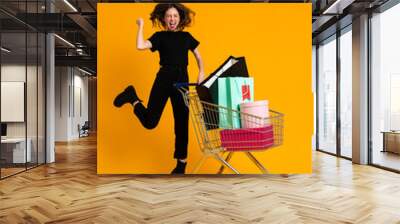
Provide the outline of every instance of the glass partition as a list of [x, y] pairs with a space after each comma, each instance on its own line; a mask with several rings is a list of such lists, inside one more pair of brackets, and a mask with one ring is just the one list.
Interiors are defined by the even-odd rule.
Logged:
[[384, 12], [372, 16], [371, 23], [372, 58], [371, 87], [371, 117], [372, 153], [371, 157], [373, 164], [400, 171], [400, 63], [398, 62], [400, 57], [400, 31], [397, 24], [400, 20], [400, 3]]
[[16, 32], [4, 33], [1, 34], [1, 45], [2, 49], [1, 64], [1, 113], [1, 122], [3, 127], [1, 143], [1, 175], [4, 177], [26, 170], [26, 163], [31, 161], [30, 141], [29, 143], [26, 138], [27, 128], [26, 109], [27, 71], [26, 60], [27, 62], [26, 41], [26, 32]]
[[318, 52], [318, 149], [327, 152], [336, 154], [336, 84], [336, 36], [333, 36], [318, 46]]
[[0, 37], [1, 55], [0, 60], [1, 102], [0, 109], [1, 127], [0, 162], [0, 178], [4, 178], [11, 175], [21, 172], [45, 162], [45, 61], [46, 57], [45, 46], [46, 42], [44, 34], [32, 27], [17, 19], [18, 16], [23, 16], [25, 12], [32, 13], [42, 13], [45, 1], [0, 1], [0, 7], [3, 9], [14, 9], [15, 13], [8, 13], [4, 11], [0, 11]]
[[344, 30], [340, 37], [340, 123], [340, 134], [341, 144], [340, 151], [341, 155], [348, 158], [352, 158], [352, 32], [351, 26]]

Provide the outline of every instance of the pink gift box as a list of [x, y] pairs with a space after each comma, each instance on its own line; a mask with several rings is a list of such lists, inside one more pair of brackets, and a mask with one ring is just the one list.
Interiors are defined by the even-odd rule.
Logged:
[[220, 132], [221, 138], [221, 143], [222, 147], [226, 148], [227, 151], [244, 151], [260, 149], [265, 149], [270, 147], [274, 145], [274, 140], [273, 129], [272, 125], [268, 125], [268, 126], [257, 128], [230, 129], [225, 129]]

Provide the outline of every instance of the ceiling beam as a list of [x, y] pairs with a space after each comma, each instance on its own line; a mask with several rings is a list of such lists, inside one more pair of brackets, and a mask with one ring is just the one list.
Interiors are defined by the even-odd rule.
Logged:
[[91, 38], [87, 38], [87, 41], [94, 40], [89, 44], [92, 46], [96, 46], [97, 31], [88, 21], [88, 20], [81, 15], [79, 14], [68, 14], [67, 16], [72, 20], [78, 25], [82, 28], [82, 30]]
[[76, 66], [87, 67], [94, 71], [96, 71], [97, 65], [97, 61], [96, 57], [86, 56], [55, 56], [55, 65], [58, 66]]
[[325, 9], [324, 10], [322, 13], [323, 14], [342, 14], [344, 10], [345, 9], [354, 2], [356, 1], [354, 0], [336, 0]]

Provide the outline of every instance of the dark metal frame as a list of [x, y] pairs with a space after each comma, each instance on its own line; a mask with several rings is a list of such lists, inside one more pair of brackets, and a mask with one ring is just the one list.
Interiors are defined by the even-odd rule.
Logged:
[[367, 162], [372, 165], [372, 156], [373, 152], [372, 145], [372, 95], [371, 97], [372, 91], [372, 75], [371, 77], [372, 69], [371, 59], [372, 55], [372, 45], [371, 38], [372, 40], [371, 24], [372, 14], [370, 11], [368, 14], [368, 41], [367, 39], [368, 43], [367, 42], [368, 48], [368, 52], [367, 56], [368, 66], [367, 73], [368, 71], [367, 80], [368, 85], [367, 94], [367, 104], [368, 109], [367, 114], [367, 119], [368, 121], [367, 128], [368, 138], [367, 136], [368, 142], [368, 155]]
[[341, 90], [340, 86], [341, 76], [340, 53], [341, 40], [340, 39], [341, 35], [341, 31], [337, 29], [336, 34], [336, 153], [340, 158], [341, 156], [341, 109], [340, 105], [341, 103], [341, 94], [340, 90]]
[[319, 103], [318, 105], [319, 99], [319, 78], [318, 74], [319, 66], [319, 45], [316, 45], [315, 60], [315, 87], [316, 87], [315, 91], [316, 97], [315, 96], [316, 103], [315, 101], [316, 111], [316, 117], [315, 121], [316, 123], [315, 128], [316, 126], [316, 130], [315, 137], [316, 135], [315, 143], [317, 151], [318, 151], [319, 147], [319, 140], [318, 142], [319, 136]]

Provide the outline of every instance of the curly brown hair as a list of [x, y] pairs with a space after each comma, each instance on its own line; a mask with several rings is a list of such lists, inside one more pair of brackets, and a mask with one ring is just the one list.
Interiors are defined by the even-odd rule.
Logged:
[[161, 28], [166, 28], [166, 25], [164, 21], [164, 17], [167, 10], [171, 8], [175, 8], [178, 12], [180, 17], [180, 21], [177, 27], [178, 30], [182, 30], [186, 27], [190, 26], [195, 15], [195, 12], [190, 9], [182, 4], [178, 3], [161, 3], [156, 5], [156, 6], [150, 15], [150, 19], [152, 22], [153, 26], [157, 26]]

